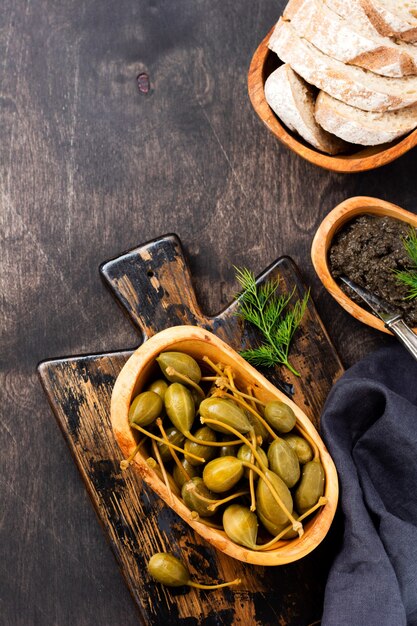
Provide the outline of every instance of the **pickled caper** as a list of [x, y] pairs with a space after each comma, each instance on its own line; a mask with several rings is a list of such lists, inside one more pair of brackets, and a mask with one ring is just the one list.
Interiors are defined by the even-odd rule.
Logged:
[[[203, 458], [208, 461], [214, 457], [216, 452], [215, 446], [202, 445], [187, 439], [184, 445], [185, 457], [191, 465], [199, 465], [202, 463], [191, 457], [187, 457], [187, 453], [193, 453], [193, 454]], [[199, 440], [215, 442], [217, 439], [215, 432], [207, 426], [203, 426], [194, 433], [194, 437]]]
[[211, 585], [202, 584], [191, 581], [189, 572], [182, 562], [172, 554], [168, 553], [155, 553], [149, 561], [147, 568], [150, 575], [159, 582], [167, 586], [173, 587], [188, 586], [200, 589], [208, 590], [221, 588], [227, 586], [240, 584], [240, 579], [236, 579], [230, 582]]
[[[190, 464], [188, 460], [184, 458], [181, 462], [182, 467], [183, 465], [184, 472], [177, 466], [174, 467], [173, 474], [173, 479], [181, 490], [184, 484], [184, 483], [193, 478], [200, 475], [200, 469], [197, 467]], [[188, 478], [185, 476], [188, 475]]]
[[150, 384], [148, 388], [149, 391], [152, 391], [156, 393], [160, 396], [162, 400], [164, 400], [166, 391], [168, 387], [168, 383], [165, 380], [161, 379], [157, 379]]
[[[284, 510], [277, 503], [272, 494], [270, 489], [264, 479], [260, 478], [257, 485], [256, 495], [257, 505], [257, 511], [261, 512], [265, 518], [278, 525], [282, 525], [289, 522], [288, 516]], [[281, 478], [271, 471], [267, 469], [265, 475], [283, 503], [289, 513], [292, 513], [293, 507], [293, 501], [290, 491]]]
[[256, 549], [256, 544], [258, 528], [258, 522], [256, 514], [252, 512], [248, 508], [238, 504], [232, 504], [226, 508], [223, 514], [223, 523], [224, 531], [231, 540], [238, 544], [249, 548], [250, 549]]
[[[262, 512], [258, 508], [257, 513], [259, 520], [266, 530], [274, 537], [280, 534], [286, 527], [290, 525], [288, 520], [282, 524], [278, 525], [274, 523], [264, 516]], [[298, 537], [298, 533], [291, 528], [290, 528], [286, 534], [281, 538], [284, 540], [290, 539]], [[297, 519], [297, 515], [293, 514], [294, 518]]]
[[312, 460], [304, 465], [302, 469], [302, 473], [300, 482], [295, 492], [294, 499], [296, 508], [298, 513], [302, 514], [315, 505], [324, 492], [324, 484], [325, 476], [323, 467], [318, 460]]
[[286, 433], [292, 430], [296, 422], [296, 417], [291, 407], [282, 401], [276, 400], [266, 403], [264, 415], [267, 422], [277, 431], [281, 433]]
[[289, 488], [293, 487], [299, 479], [300, 475], [300, 465], [296, 453], [288, 443], [283, 439], [277, 438], [269, 445], [267, 456], [271, 470], [281, 478]]
[[236, 456], [236, 452], [237, 446], [225, 445], [221, 447], [220, 447], [218, 451], [218, 455], [219, 457], [230, 456]]
[[313, 459], [313, 452], [311, 447], [307, 441], [302, 437], [292, 433], [283, 435], [283, 439], [290, 445], [296, 454], [300, 464], [305, 464]]
[[[217, 421], [232, 427], [240, 433], [245, 433], [251, 431], [251, 425], [244, 411], [233, 403], [231, 401], [220, 398], [207, 398], [201, 402], [199, 410], [201, 417]], [[224, 433], [228, 433], [230, 431], [220, 425], [209, 424], [213, 430]]]
[[215, 493], [223, 493], [231, 489], [241, 478], [243, 474], [244, 468], [241, 460], [233, 456], [226, 456], [217, 458], [209, 462], [205, 467], [203, 471], [203, 480], [206, 487]]
[[[185, 438], [183, 434], [179, 430], [174, 427], [172, 427], [165, 430], [168, 441], [178, 447], [182, 447]], [[162, 461], [167, 462], [172, 460], [172, 456], [169, 447], [165, 443], [157, 442], [158, 447]]]
[[179, 431], [185, 435], [190, 431], [195, 417], [195, 406], [190, 392], [182, 383], [173, 383], [168, 388], [165, 395], [165, 406], [167, 414], [171, 422]]
[[[251, 462], [252, 450], [244, 443], [239, 449], [237, 454], [237, 458], [243, 461], [247, 462]], [[256, 449], [263, 462], [264, 467], [268, 469], [268, 459], [266, 454], [261, 447], [257, 446]], [[244, 477], [248, 478], [250, 470], [249, 468], [245, 468], [244, 473]], [[255, 460], [255, 466], [261, 469], [258, 461]], [[254, 473], [254, 480], [257, 480], [259, 478], [258, 474]]]
[[[212, 494], [204, 483], [202, 478], [198, 477], [193, 477], [191, 480], [184, 483], [181, 490], [181, 494], [185, 504], [191, 511], [195, 511], [202, 517], [212, 517], [216, 512], [208, 508], [215, 500]], [[204, 496], [201, 498], [198, 496]]]
[[168, 374], [166, 369], [172, 368], [182, 375], [190, 379], [195, 383], [199, 383], [201, 376], [201, 370], [195, 359], [186, 353], [176, 352], [164, 352], [159, 355], [156, 360], [166, 378], [172, 383], [183, 382], [183, 379], [178, 377], [173, 374]]
[[136, 396], [131, 404], [129, 411], [129, 422], [134, 423], [142, 427], [147, 426], [154, 422], [161, 412], [163, 408], [163, 403], [161, 397], [156, 393], [152, 391], [145, 391]]

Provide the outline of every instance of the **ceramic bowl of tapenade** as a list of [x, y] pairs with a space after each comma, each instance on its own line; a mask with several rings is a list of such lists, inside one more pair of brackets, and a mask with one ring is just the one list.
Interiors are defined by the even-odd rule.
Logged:
[[416, 232], [417, 226], [417, 216], [389, 202], [375, 198], [362, 196], [348, 199], [334, 208], [323, 221], [317, 231], [313, 240], [311, 254], [314, 267], [324, 286], [343, 308], [360, 321], [386, 333], [391, 333], [379, 318], [365, 309], [360, 298], [339, 280], [340, 275], [344, 275], [384, 300], [400, 311], [408, 324], [417, 329], [417, 298], [410, 295], [410, 286], [400, 279], [399, 274], [417, 277], [417, 268], [407, 249], [407, 244]]

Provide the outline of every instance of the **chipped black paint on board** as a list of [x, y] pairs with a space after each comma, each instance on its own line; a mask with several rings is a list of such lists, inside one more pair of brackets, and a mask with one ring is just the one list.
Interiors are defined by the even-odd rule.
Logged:
[[[112, 434], [109, 415], [111, 393], [115, 378], [130, 354], [126, 352], [58, 360], [42, 363], [39, 369], [43, 384], [62, 430], [85, 482], [103, 527], [144, 623], [154, 626], [173, 623], [183, 626], [228, 626], [243, 620], [249, 626], [281, 623], [293, 626], [304, 626], [320, 618], [325, 579], [335, 541], [330, 536], [310, 555], [298, 563], [276, 568], [260, 568], [238, 563], [219, 553], [210, 546], [196, 541], [194, 532], [151, 491], [133, 471], [119, 473], [120, 452]], [[131, 319], [147, 337], [171, 325], [196, 323], [214, 332], [238, 350], [258, 342], [257, 334], [238, 319], [235, 301], [215, 317], [205, 317], [196, 303], [189, 272], [178, 237], [170, 235], [147, 243], [101, 266], [100, 273]], [[310, 302], [307, 314], [295, 339], [292, 354], [295, 365], [302, 373], [302, 379], [291, 378], [278, 368], [267, 373], [268, 378], [277, 385], [294, 386], [295, 400], [314, 421], [333, 382], [342, 371], [341, 365], [315, 311], [314, 304]], [[232, 569], [243, 579], [242, 589], [223, 589], [209, 594], [181, 589], [165, 589], [147, 577], [145, 564], [151, 554], [167, 548], [187, 560], [192, 570], [201, 573], [201, 580], [220, 580], [219, 570]], [[297, 296], [303, 296], [306, 288], [293, 262], [285, 257], [272, 264], [259, 278], [259, 282], [280, 274], [285, 290], [296, 286]]]

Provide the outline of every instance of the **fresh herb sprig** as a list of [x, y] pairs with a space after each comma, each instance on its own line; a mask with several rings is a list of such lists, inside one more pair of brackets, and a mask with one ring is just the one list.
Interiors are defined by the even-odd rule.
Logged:
[[417, 230], [411, 227], [407, 238], [403, 238], [403, 244], [406, 252], [413, 266], [404, 270], [398, 270], [395, 272], [398, 280], [400, 282], [408, 287], [408, 294], [406, 299], [410, 300], [417, 297]]
[[289, 361], [289, 352], [291, 341], [304, 315], [309, 297], [309, 291], [302, 300], [297, 300], [294, 305], [290, 307], [290, 303], [295, 291], [295, 287], [290, 294], [276, 294], [280, 281], [278, 279], [267, 281], [262, 286], [257, 286], [254, 274], [246, 268], [235, 268], [236, 277], [242, 288], [242, 292], [239, 296], [239, 302], [238, 314], [242, 319], [254, 325], [263, 334], [263, 341], [258, 347], [242, 351], [241, 356], [257, 367], [271, 367], [277, 364], [284, 364], [295, 376], [300, 376]]

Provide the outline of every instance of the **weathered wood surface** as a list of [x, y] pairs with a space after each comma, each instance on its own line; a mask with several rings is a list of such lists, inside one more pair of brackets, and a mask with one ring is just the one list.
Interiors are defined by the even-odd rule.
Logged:
[[[382, 197], [416, 213], [417, 205], [416, 149], [383, 169], [353, 176], [339, 175], [314, 167], [278, 143], [254, 114], [247, 93], [247, 70], [255, 49], [282, 10], [286, 0], [170, 0], [36, 0], [3, 0], [1, 4], [0, 251], [1, 335], [1, 525], [2, 557], [0, 561], [1, 619], [6, 626], [97, 626], [133, 626], [138, 620], [126, 588], [108, 548], [78, 472], [52, 415], [35, 370], [40, 359], [72, 354], [99, 353], [136, 346], [137, 334], [96, 276], [99, 263], [143, 242], [173, 230], [180, 235], [187, 253], [199, 301], [204, 311], [213, 312], [226, 305], [237, 288], [232, 265], [247, 265], [258, 273], [277, 256], [287, 254], [295, 259], [312, 291], [317, 308], [346, 367], [389, 339], [354, 320], [328, 295], [315, 276], [309, 253], [313, 234], [327, 211], [353, 194]], [[143, 76], [140, 92], [136, 78], [140, 73], [149, 76], [150, 91]]]
[[[244, 623], [250, 625], [279, 623], [296, 626], [313, 622], [320, 618], [324, 585], [329, 563], [335, 550], [335, 539], [331, 536], [311, 555], [287, 567], [263, 568], [242, 564], [218, 552], [197, 535], [147, 488], [133, 471], [121, 474], [119, 464], [122, 457], [112, 433], [109, 418], [110, 397], [115, 377], [126, 359], [126, 353], [46, 362], [40, 365], [40, 374], [53, 409], [70, 448], [144, 623], [161, 626], [165, 623], [223, 625]], [[211, 330], [237, 349], [254, 344], [256, 337], [236, 316], [236, 301], [215, 317], [207, 318], [197, 305], [188, 269], [179, 241], [174, 235], [148, 243], [102, 266], [101, 273], [146, 338], [167, 327], [187, 323], [197, 324]], [[301, 379], [285, 374], [282, 367], [267, 373], [273, 382], [284, 377], [287, 384], [294, 384], [294, 399], [317, 425], [322, 406], [333, 383], [343, 370], [311, 301], [306, 315], [295, 338], [292, 352], [294, 365], [302, 374]], [[146, 572], [146, 562], [155, 551], [171, 550], [186, 560], [197, 577], [225, 580], [239, 577], [243, 580], [238, 590], [220, 590], [207, 594], [194, 591], [184, 594], [163, 589], [151, 581]], [[294, 265], [287, 257], [274, 262], [263, 274], [259, 281], [280, 277], [283, 290], [296, 288], [298, 297], [303, 297], [306, 290]]]

